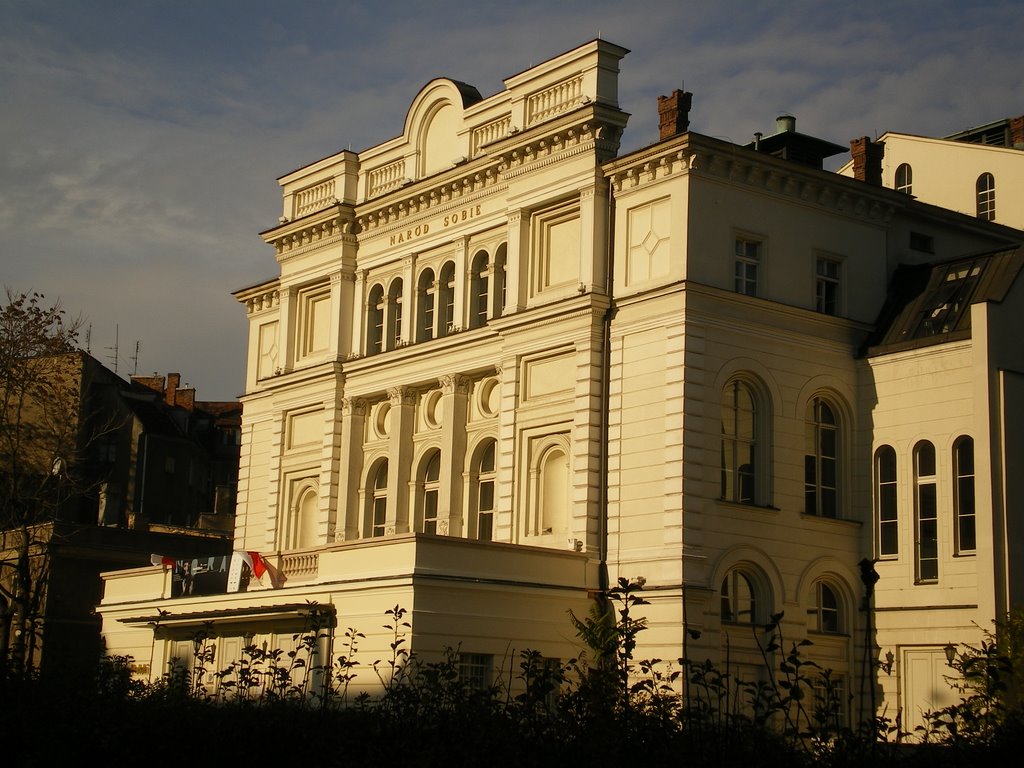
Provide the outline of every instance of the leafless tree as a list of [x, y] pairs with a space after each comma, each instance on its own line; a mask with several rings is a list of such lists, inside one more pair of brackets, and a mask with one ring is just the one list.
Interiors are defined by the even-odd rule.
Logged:
[[0, 310], [0, 676], [30, 674], [36, 666], [38, 637], [49, 572], [49, 550], [54, 529], [46, 524], [59, 518], [62, 504], [82, 490], [76, 473], [86, 442], [81, 405], [81, 354], [76, 352], [79, 320], [68, 320], [59, 301], [50, 303], [39, 293], [21, 294], [5, 288], [6, 300]]

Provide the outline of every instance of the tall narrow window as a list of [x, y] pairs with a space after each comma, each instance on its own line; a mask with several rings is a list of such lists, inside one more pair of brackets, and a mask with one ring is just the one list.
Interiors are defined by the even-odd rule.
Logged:
[[880, 557], [892, 557], [898, 555], [898, 521], [897, 466], [896, 451], [890, 446], [881, 446], [875, 454], [875, 495], [877, 552]]
[[367, 354], [371, 355], [383, 351], [384, 327], [384, 314], [385, 306], [383, 285], [377, 284], [371, 288], [367, 304]]
[[387, 512], [388, 463], [384, 460], [378, 468], [374, 476], [370, 506], [370, 537], [376, 537], [384, 536], [386, 530]]
[[837, 634], [844, 631], [841, 604], [835, 591], [830, 585], [823, 581], [817, 581], [812, 587], [808, 602], [810, 606], [808, 610], [810, 628], [814, 631], [824, 633]]
[[455, 302], [455, 268], [453, 262], [447, 262], [441, 267], [439, 282], [439, 302], [438, 311], [440, 312], [438, 333], [439, 337], [447, 335], [455, 331], [455, 316], [454, 312]]
[[387, 329], [388, 336], [387, 341], [388, 349], [395, 349], [402, 345], [402, 310], [403, 302], [402, 298], [403, 284], [402, 279], [398, 278], [392, 281], [389, 291], [387, 305], [388, 316]]
[[720, 592], [721, 604], [721, 621], [726, 623], [753, 624], [758, 620], [756, 594], [751, 580], [745, 573], [738, 569], [734, 569], [728, 573], [722, 583]]
[[985, 172], [979, 176], [976, 183], [976, 214], [978, 218], [988, 221], [993, 221], [995, 218], [995, 189], [994, 176], [990, 173]]
[[501, 317], [504, 313], [507, 296], [506, 273], [507, 245], [503, 243], [498, 247], [493, 261], [492, 272], [492, 285], [493, 303], [491, 311], [491, 317]]
[[422, 533], [437, 534], [438, 512], [439, 480], [441, 461], [440, 451], [434, 451], [425, 469], [422, 486]]
[[750, 504], [756, 503], [757, 416], [754, 395], [748, 384], [736, 379], [727, 385], [723, 394], [721, 407], [722, 433], [721, 456], [721, 495], [724, 500]]
[[495, 456], [496, 444], [495, 440], [489, 440], [479, 456], [476, 472], [476, 538], [483, 541], [491, 541], [493, 534], [493, 523], [495, 492]]
[[839, 313], [840, 275], [840, 263], [833, 259], [818, 257], [816, 263], [816, 308], [818, 312], [830, 315], [835, 315]]
[[805, 462], [805, 513], [833, 518], [838, 516], [839, 506], [838, 492], [839, 468], [839, 426], [833, 406], [821, 397], [814, 397], [808, 405], [805, 430], [806, 449]]
[[894, 182], [894, 187], [896, 191], [904, 193], [908, 195], [912, 195], [912, 169], [909, 164], [903, 163], [898, 166], [895, 173]]
[[922, 441], [914, 449], [915, 500], [915, 523], [916, 577], [918, 582], [935, 582], [938, 578], [938, 533], [936, 460], [934, 447], [930, 442]]
[[470, 327], [475, 328], [481, 327], [486, 324], [488, 317], [489, 285], [491, 272], [488, 259], [488, 254], [484, 251], [479, 251], [474, 257], [472, 265], [471, 278], [471, 296], [472, 306], [470, 318]]
[[734, 275], [734, 287], [736, 292], [751, 296], [758, 296], [758, 272], [761, 259], [761, 243], [757, 241], [736, 238], [735, 242]]
[[956, 526], [956, 545], [958, 554], [973, 553], [976, 549], [975, 483], [974, 452], [973, 439], [967, 435], [958, 439], [954, 445], [955, 498], [954, 503]]
[[434, 273], [431, 269], [425, 269], [420, 275], [417, 286], [417, 309], [416, 340], [420, 342], [429, 340], [434, 337], [435, 307], [436, 290], [435, 286]]

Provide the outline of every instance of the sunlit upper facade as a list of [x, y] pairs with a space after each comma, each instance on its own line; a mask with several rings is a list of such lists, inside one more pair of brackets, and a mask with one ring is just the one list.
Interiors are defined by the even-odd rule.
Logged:
[[[426, 657], [454, 644], [493, 672], [512, 666], [511, 651], [529, 647], [563, 660], [579, 652], [565, 610], [585, 612], [594, 593], [620, 577], [645, 578], [649, 627], [637, 652], [643, 657], [728, 660], [743, 677], [764, 676], [755, 627], [781, 611], [786, 640], [811, 639], [810, 653], [851, 692], [849, 717], [868, 706], [858, 677], [887, 651], [939, 653], [951, 639], [971, 640], [1008, 598], [994, 586], [1008, 570], [992, 538], [1008, 489], [995, 480], [1014, 445], [997, 428], [997, 371], [1024, 370], [1024, 361], [997, 329], [1022, 310], [1014, 256], [999, 257], [1006, 290], [970, 293], [971, 330], [950, 339], [942, 329], [909, 348], [878, 339], [902, 305], [886, 290], [901, 264], [937, 265], [982, 252], [983, 271], [1016, 240], [1013, 230], [916, 202], [905, 195], [687, 131], [683, 93], [665, 100], [660, 141], [619, 158], [618, 140], [628, 116], [617, 107], [617, 72], [626, 50], [598, 39], [507, 79], [504, 90], [487, 98], [461, 82], [434, 79], [416, 95], [399, 136], [361, 153], [341, 152], [282, 177], [283, 214], [262, 236], [278, 257], [280, 276], [235, 293], [249, 317], [249, 344], [235, 549], [260, 553], [284, 573], [284, 586], [251, 580], [244, 591], [170, 599], [170, 573], [156, 569], [108, 575], [102, 614], [109, 648], [134, 655], [141, 671], [157, 677], [203, 622], [213, 622], [222, 660], [254, 640], [287, 643], [314, 601], [336, 613], [336, 634], [351, 626], [364, 632], [365, 665], [384, 654], [391, 638], [381, 627], [385, 609], [408, 608], [410, 647]], [[910, 460], [918, 440], [936, 445], [936, 541], [948, 535], [954, 463], [966, 437], [973, 441], [975, 555], [939, 544], [934, 564], [919, 552], [930, 528], [912, 522]], [[869, 622], [858, 564], [898, 541], [877, 590], [889, 613]], [[879, 517], [876, 471], [883, 443], [896, 451], [896, 510]], [[913, 709], [899, 663], [878, 693]], [[972, 606], [941, 626], [932, 622], [949, 601]], [[931, 412], [910, 436], [912, 406]], [[371, 691], [377, 679], [365, 666], [355, 684]], [[1008, 402], [1020, 399], [1011, 374]]]

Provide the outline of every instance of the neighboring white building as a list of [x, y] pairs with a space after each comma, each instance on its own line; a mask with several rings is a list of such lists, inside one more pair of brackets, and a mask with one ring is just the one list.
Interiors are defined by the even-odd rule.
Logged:
[[873, 159], [860, 161], [856, 157], [839, 169], [838, 174], [854, 177], [862, 163], [874, 169], [876, 183], [909, 194], [922, 201], [1017, 228], [1024, 228], [1024, 116], [1000, 121], [942, 138], [932, 138], [888, 131], [873, 143], [866, 138], [865, 154]]
[[[660, 99], [661, 141], [617, 158], [625, 114], [617, 106], [617, 72], [626, 50], [598, 39], [507, 79], [503, 91], [484, 99], [470, 86], [447, 79], [431, 80], [413, 100], [400, 136], [360, 153], [343, 151], [280, 178], [285, 204], [280, 223], [262, 234], [280, 264], [280, 276], [236, 293], [251, 322], [235, 548], [263, 553], [288, 577], [282, 588], [170, 599], [170, 574], [157, 568], [107, 574], [101, 613], [109, 651], [130, 654], [155, 678], [205, 622], [213, 622], [221, 664], [254, 638], [287, 646], [313, 601], [336, 611], [336, 646], [347, 626], [367, 634], [358, 658], [367, 664], [388, 654], [384, 612], [398, 604], [408, 610], [410, 650], [428, 657], [457, 642], [474, 670], [511, 668], [513, 651], [529, 647], [564, 660], [580, 650], [565, 611], [585, 612], [593, 594], [620, 577], [645, 577], [650, 630], [642, 635], [639, 657], [714, 659], [746, 677], [762, 676], [757, 626], [779, 611], [786, 642], [813, 639], [808, 654], [837, 673], [852, 696], [850, 715], [865, 714], [879, 660], [893, 653], [891, 675], [881, 675], [876, 700], [910, 724], [944, 676], [936, 663], [949, 642], [977, 642], [982, 629], [1021, 597], [1020, 576], [1009, 568], [1024, 539], [1009, 511], [1022, 492], [1010, 468], [1022, 457], [1024, 389], [1024, 349], [1013, 336], [1024, 315], [1019, 232], [819, 169], [835, 146], [795, 132], [792, 120], [755, 150], [686, 131], [689, 93]], [[880, 556], [876, 614], [866, 612], [858, 562]], [[354, 684], [373, 691], [377, 676], [364, 666]], [[921, 462], [926, 441], [936, 450], [934, 468]]]

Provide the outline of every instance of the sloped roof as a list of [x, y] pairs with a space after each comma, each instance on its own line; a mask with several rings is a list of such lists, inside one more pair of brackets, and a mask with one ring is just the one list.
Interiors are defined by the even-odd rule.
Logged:
[[866, 355], [871, 356], [932, 345], [971, 337], [969, 306], [977, 303], [1002, 301], [1024, 265], [1024, 248], [1014, 246], [939, 263], [919, 265], [900, 265], [894, 274], [889, 287], [888, 297], [876, 324], [876, 331], [867, 342]]

